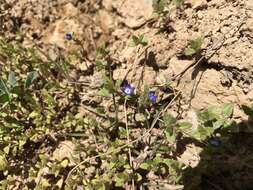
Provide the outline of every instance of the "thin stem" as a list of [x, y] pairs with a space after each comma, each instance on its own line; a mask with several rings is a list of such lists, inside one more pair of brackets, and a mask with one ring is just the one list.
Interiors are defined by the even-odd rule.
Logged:
[[175, 96], [171, 101], [171, 102], [167, 104], [167, 106], [158, 113], [153, 121], [149, 130], [141, 136], [136, 139], [117, 148], [97, 155], [92, 157], [89, 157], [85, 159], [81, 162], [72, 168], [69, 172], [67, 176], [65, 181], [69, 181], [68, 180], [74, 171], [80, 167], [82, 165], [87, 162], [88, 162], [93, 159], [103, 156], [109, 155], [113, 153], [116, 153], [129, 146], [141, 140], [145, 137], [150, 135], [150, 133], [155, 126], [160, 117], [161, 117], [174, 102], [179, 96], [181, 93], [180, 91], [179, 93], [175, 95]]
[[115, 121], [117, 127], [118, 124], [118, 106], [117, 106], [115, 94], [113, 93], [112, 97], [113, 95], [113, 102], [115, 110]]
[[[145, 122], [148, 129], [150, 129], [150, 123], [148, 119], [148, 114], [145, 109], [144, 112]], [[146, 139], [148, 139], [148, 143], [150, 143], [149, 138]]]
[[[127, 141], [129, 145], [130, 142], [129, 130], [128, 125], [127, 110], [126, 106], [127, 100], [128, 99], [125, 99], [124, 104], [125, 121], [125, 124], [127, 136]], [[133, 165], [131, 152], [131, 148], [129, 146], [128, 150], [129, 158], [130, 165], [132, 169], [132, 172], [134, 172], [133, 169]], [[132, 179], [132, 186], [133, 190], [134, 190], [134, 185], [135, 187], [134, 183], [134, 179]]]
[[[115, 121], [117, 127], [118, 125], [118, 106], [117, 106], [115, 93], [113, 92], [112, 94], [114, 107], [115, 111]], [[113, 80], [113, 73], [111, 67], [111, 63], [109, 59], [108, 64], [109, 70], [109, 74], [110, 80]], [[115, 87], [115, 82], [114, 85]]]
[[146, 111], [145, 109], [144, 114], [146, 121], [147, 127], [150, 128], [150, 123], [148, 118], [150, 115], [150, 114], [147, 109]]

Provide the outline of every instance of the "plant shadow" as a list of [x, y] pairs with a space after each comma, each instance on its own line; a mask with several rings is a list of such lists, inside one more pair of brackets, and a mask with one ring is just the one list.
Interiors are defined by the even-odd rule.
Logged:
[[194, 168], [190, 167], [186, 168], [183, 173], [182, 181], [185, 190], [253, 190], [253, 135], [252, 130], [253, 124], [250, 118], [248, 120], [235, 125], [228, 129], [221, 132], [220, 140], [220, 144], [216, 144], [210, 143], [210, 138], [207, 142], [199, 156], [200, 158], [199, 164]]

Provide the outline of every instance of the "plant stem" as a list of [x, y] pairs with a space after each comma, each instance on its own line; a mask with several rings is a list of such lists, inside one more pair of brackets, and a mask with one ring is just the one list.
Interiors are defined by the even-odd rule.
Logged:
[[[125, 121], [125, 124], [127, 136], [127, 140], [128, 144], [130, 143], [129, 130], [128, 126], [127, 111], [126, 105], [127, 101], [127, 99], [125, 99], [124, 104]], [[134, 173], [133, 169], [134, 171], [133, 165], [131, 151], [130, 146], [128, 149], [129, 159], [130, 165], [132, 169], [133, 174]], [[133, 190], [135, 189], [134, 186], [135, 186], [134, 183], [134, 179], [132, 179], [132, 188]]]
[[[115, 123], [117, 127], [118, 125], [118, 107], [116, 101], [115, 93], [113, 92], [112, 94], [114, 107], [115, 111]], [[112, 61], [108, 60], [109, 74], [110, 80], [114, 80], [113, 79], [113, 73], [111, 67], [111, 62]], [[114, 85], [115, 88], [115, 82], [113, 81]]]
[[116, 103], [116, 100], [114, 92], [112, 96], [113, 96], [113, 102], [115, 110], [115, 121], [117, 127], [118, 125], [118, 107]]
[[152, 130], [155, 126], [161, 115], [163, 115], [167, 110], [174, 102], [179, 96], [182, 93], [180, 92], [175, 95], [175, 96], [171, 101], [171, 102], [166, 105], [165, 108], [158, 112], [158, 113], [155, 118], [152, 122], [149, 130], [142, 135], [136, 139], [131, 141], [130, 142], [123, 145], [115, 149], [107, 151], [108, 152], [102, 153], [101, 153], [92, 157], [89, 157], [85, 159], [71, 169], [68, 174], [65, 180], [65, 181], [69, 181], [68, 180], [74, 171], [76, 170], [82, 165], [87, 162], [90, 162], [90, 160], [103, 156], [105, 156], [109, 155], [113, 153], [116, 153], [122, 150], [122, 149], [134, 144], [134, 143], [138, 142], [144, 138], [145, 137], [150, 136], [150, 134]]

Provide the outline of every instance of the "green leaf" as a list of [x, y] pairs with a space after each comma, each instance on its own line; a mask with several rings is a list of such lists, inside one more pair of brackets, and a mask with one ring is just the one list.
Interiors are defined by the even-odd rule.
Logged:
[[231, 117], [233, 113], [234, 109], [234, 104], [230, 103], [229, 104], [225, 104], [223, 108], [222, 109], [223, 116], [227, 118]]
[[168, 127], [174, 127], [172, 126], [176, 123], [176, 119], [171, 115], [167, 113], [168, 114], [165, 114], [163, 118], [165, 126]]
[[174, 132], [173, 128], [169, 127], [167, 127], [165, 131], [165, 135], [167, 140], [172, 143], [175, 142], [176, 138], [176, 134]]
[[58, 181], [56, 184], [56, 185], [60, 190], [62, 188], [63, 182], [64, 182], [62, 178], [59, 180]]
[[109, 91], [108, 89], [104, 88], [102, 88], [98, 93], [99, 96], [107, 97], [111, 97], [112, 95]]
[[18, 85], [15, 75], [15, 73], [11, 71], [9, 74], [8, 79], [9, 83], [12, 88], [19, 86]]
[[219, 120], [221, 117], [220, 118], [221, 114], [221, 109], [217, 107], [213, 106], [214, 107], [210, 107], [206, 110], [202, 111], [197, 114], [200, 121], [204, 123], [207, 122], [215, 120]]
[[196, 51], [200, 50], [204, 40], [203, 37], [199, 37], [195, 38], [195, 39], [190, 41], [190, 47], [196, 50]]
[[171, 151], [171, 147], [170, 146], [160, 145], [158, 150], [162, 152], [167, 152]]
[[229, 128], [236, 125], [236, 122], [234, 121], [229, 121], [224, 123], [222, 128], [225, 129]]
[[110, 94], [116, 93], [114, 92], [116, 91], [114, 82], [110, 77], [106, 76], [104, 76], [104, 79], [103, 88], [106, 89], [109, 93]]
[[176, 123], [176, 120], [173, 116], [169, 114], [165, 114], [163, 118], [166, 129], [165, 131], [165, 135], [168, 141], [170, 142], [174, 142], [176, 139], [176, 134], [174, 132], [173, 127], [174, 127]]
[[39, 156], [40, 160], [44, 161], [48, 161], [49, 158], [47, 158], [49, 157], [43, 154], [39, 154]]
[[19, 149], [22, 149], [23, 147], [26, 142], [26, 140], [19, 140]]
[[159, 13], [158, 14], [162, 13], [167, 3], [167, 0], [153, 0], [153, 4], [152, 5], [155, 13]]
[[149, 170], [149, 169], [151, 166], [149, 163], [145, 162], [140, 164], [140, 168], [145, 170]]
[[104, 43], [98, 47], [96, 53], [97, 56], [102, 58], [103, 57], [104, 57], [110, 53], [110, 52], [107, 48], [105, 43]]
[[42, 178], [40, 182], [41, 185], [43, 189], [47, 187], [50, 187], [50, 184], [48, 180], [44, 178]]
[[183, 4], [184, 0], [172, 0], [173, 4], [177, 6], [179, 6]]
[[191, 56], [195, 54], [196, 52], [196, 50], [190, 47], [187, 47], [184, 52], [185, 55], [187, 56]]
[[135, 35], [132, 36], [132, 41], [133, 47], [138, 45], [139, 43], [139, 38]]
[[144, 85], [144, 90], [142, 94], [140, 95], [139, 102], [140, 107], [142, 108], [150, 104], [149, 93], [150, 89], [148, 85]]
[[118, 187], [123, 187], [125, 183], [129, 180], [130, 177], [129, 174], [128, 174], [125, 172], [120, 172], [122, 173], [117, 173], [115, 177], [115, 182], [116, 182], [115, 186]]
[[193, 137], [197, 139], [203, 141], [207, 139], [205, 138], [212, 136], [215, 130], [214, 128], [210, 127], [199, 127], [198, 130], [193, 132], [192, 135]]
[[142, 175], [138, 174], [140, 173], [135, 172], [134, 175], [134, 177], [135, 181], [140, 182], [142, 179]]
[[213, 123], [213, 128], [216, 129], [220, 128], [221, 127], [225, 124], [225, 121], [222, 119], [218, 120], [217, 121]]
[[96, 66], [98, 69], [99, 70], [105, 69], [105, 68], [107, 65], [108, 64], [107, 61], [97, 60], [96, 62]]
[[144, 35], [145, 34], [141, 34], [139, 37], [135, 35], [132, 36], [132, 40], [129, 45], [131, 47], [135, 47], [140, 44], [144, 46], [146, 46], [148, 44], [148, 40], [147, 39]]
[[136, 45], [132, 40], [129, 44], [129, 47], [136, 47]]
[[163, 159], [163, 163], [167, 165], [168, 167], [172, 167], [171, 166], [173, 162], [173, 160], [171, 159]]
[[9, 91], [4, 81], [1, 79], [0, 82], [0, 103], [4, 104], [10, 101], [11, 98], [10, 95]]
[[179, 128], [185, 130], [183, 129], [188, 129], [192, 127], [192, 124], [188, 122], [182, 122], [178, 124], [178, 126]]
[[65, 159], [59, 164], [64, 168], [66, 168], [68, 165], [69, 161], [66, 159]]
[[120, 89], [121, 88], [122, 80], [121, 81], [120, 79], [116, 81], [115, 86], [116, 87], [114, 87], [116, 91]]
[[0, 95], [6, 94], [10, 94], [9, 93], [8, 89], [5, 83], [1, 78], [0, 80]]
[[220, 107], [214, 106], [212, 106], [208, 108], [207, 111], [209, 114], [210, 120], [215, 119], [223, 118], [221, 117], [222, 111], [222, 109]]
[[198, 37], [192, 40], [190, 40], [188, 47], [185, 49], [184, 54], [187, 56], [193, 56], [193, 55], [198, 53], [201, 49], [201, 47], [204, 41], [203, 37]]
[[24, 87], [25, 87], [25, 89], [29, 88], [30, 85], [36, 80], [38, 76], [38, 72], [37, 71], [33, 71], [29, 73], [26, 79]]
[[4, 146], [3, 152], [4, 150], [4, 153], [8, 155], [10, 151], [10, 145], [9, 145], [5, 147]]
[[144, 46], [148, 45], [148, 40], [144, 35], [143, 33], [140, 37], [140, 44], [142, 44]]
[[7, 160], [4, 155], [0, 155], [0, 171], [4, 171], [7, 167], [7, 162], [8, 164]]
[[0, 95], [0, 103], [2, 104], [6, 104], [7, 105], [10, 100], [9, 94], [4, 94]]

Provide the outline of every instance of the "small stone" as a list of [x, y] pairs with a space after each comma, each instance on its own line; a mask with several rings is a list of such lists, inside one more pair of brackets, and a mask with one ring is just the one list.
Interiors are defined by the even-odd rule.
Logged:
[[144, 115], [140, 113], [137, 113], [135, 116], [135, 120], [138, 122], [144, 122], [146, 119]]
[[73, 17], [77, 15], [78, 13], [78, 9], [71, 3], [69, 3], [65, 5], [62, 10], [64, 14], [62, 15], [66, 18], [67, 17]]
[[52, 49], [49, 49], [48, 51], [48, 55], [52, 61], [56, 61], [56, 60], [58, 57], [57, 53]]
[[105, 8], [106, 10], [111, 11], [112, 9], [112, 0], [103, 0], [102, 3], [102, 4]]
[[99, 12], [99, 18], [101, 25], [102, 30], [107, 33], [111, 32], [109, 31], [112, 30], [114, 27], [114, 23], [113, 18], [107, 11], [101, 10]]
[[133, 0], [126, 0], [124, 1], [116, 1], [113, 4], [113, 5], [122, 16], [122, 22], [127, 26], [131, 28], [135, 28], [138, 27], [143, 24], [146, 20], [150, 18], [153, 12], [152, 1], [148, 0], [137, 0], [139, 1]]
[[205, 0], [189, 0], [192, 5], [193, 9], [198, 9], [207, 5], [207, 1]]
[[71, 141], [62, 141], [53, 153], [53, 158], [59, 161], [61, 161], [66, 158], [69, 159], [70, 163], [71, 166], [75, 165], [73, 158], [75, 146]]

